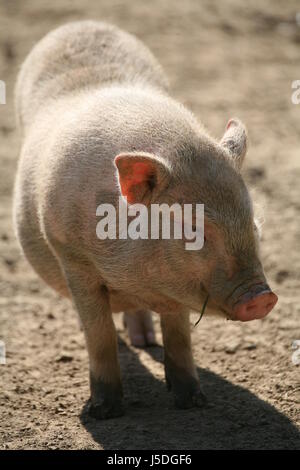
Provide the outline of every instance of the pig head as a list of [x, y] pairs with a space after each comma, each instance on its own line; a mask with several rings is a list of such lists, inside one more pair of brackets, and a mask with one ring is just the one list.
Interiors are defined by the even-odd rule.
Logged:
[[[152, 285], [163, 295], [182, 304], [195, 311], [201, 310], [204, 299], [208, 297], [210, 311], [217, 311], [232, 320], [246, 321], [263, 318], [270, 312], [277, 302], [277, 296], [271, 290], [267, 283], [259, 256], [259, 243], [258, 228], [255, 223], [251, 199], [240, 172], [247, 148], [247, 135], [243, 124], [237, 119], [233, 119], [228, 122], [224, 136], [218, 144], [210, 138], [202, 139], [192, 151], [176, 160], [169, 156], [160, 157], [156, 155], [136, 153], [119, 155], [114, 159], [117, 168], [120, 191], [127, 199], [129, 203], [143, 203], [149, 206], [152, 203], [204, 203], [205, 213], [204, 246], [200, 251], [191, 253], [185, 250], [183, 243], [173, 240], [156, 242], [153, 253], [154, 258], [160, 260], [157, 268], [161, 271], [154, 270], [152, 278], [145, 269], [148, 289]], [[159, 278], [160, 286], [156, 285]]]

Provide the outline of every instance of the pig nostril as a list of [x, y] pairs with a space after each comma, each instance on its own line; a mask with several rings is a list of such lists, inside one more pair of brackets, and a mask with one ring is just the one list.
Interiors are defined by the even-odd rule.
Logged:
[[256, 301], [246, 306], [246, 311], [249, 313], [253, 312], [258, 309], [261, 308], [262, 310], [269, 311], [274, 306], [274, 302], [272, 301], [263, 302], [262, 299], [257, 299]]
[[236, 319], [243, 321], [247, 321], [256, 319], [263, 318], [273, 309], [277, 302], [277, 297], [275, 293], [265, 291], [260, 293], [250, 300], [246, 298], [246, 301], [237, 305], [234, 313]]
[[246, 310], [249, 311], [250, 311], [256, 308], [258, 306], [256, 305], [248, 305], [250, 306], [246, 306]]

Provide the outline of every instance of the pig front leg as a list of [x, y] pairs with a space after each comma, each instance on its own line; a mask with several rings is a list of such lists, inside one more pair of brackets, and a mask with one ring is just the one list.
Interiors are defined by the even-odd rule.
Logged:
[[189, 314], [184, 312], [179, 314], [171, 314], [161, 315], [161, 323], [165, 355], [165, 374], [168, 388], [172, 390], [175, 396], [175, 405], [179, 408], [190, 408], [195, 406], [199, 407], [204, 405], [206, 400], [200, 388], [198, 374], [193, 361], [191, 346], [191, 338], [190, 331]]
[[90, 381], [91, 395], [89, 409], [89, 414], [98, 419], [105, 419], [123, 415], [122, 396], [122, 387], [120, 375], [117, 346], [117, 337], [110, 307], [107, 288], [94, 280], [97, 278], [84, 272], [79, 272], [74, 268], [68, 267], [65, 272], [69, 288], [80, 317], [85, 335], [90, 364]]

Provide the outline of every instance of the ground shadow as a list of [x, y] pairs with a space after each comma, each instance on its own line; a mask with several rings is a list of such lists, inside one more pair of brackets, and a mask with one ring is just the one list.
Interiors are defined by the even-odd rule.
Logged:
[[[82, 409], [81, 422], [96, 442], [105, 449], [126, 450], [139, 449], [191, 449], [300, 449], [300, 433], [286, 416], [242, 387], [234, 385], [214, 373], [202, 369], [198, 369], [202, 385], [209, 402], [208, 406], [203, 409], [179, 410], [174, 409], [172, 394], [167, 391], [165, 383], [155, 378], [139, 360], [137, 353], [129, 348], [121, 338], [119, 343], [126, 407], [126, 416], [103, 422], [94, 420], [87, 415], [87, 405]], [[155, 361], [163, 362], [163, 349], [158, 347], [146, 349]]]

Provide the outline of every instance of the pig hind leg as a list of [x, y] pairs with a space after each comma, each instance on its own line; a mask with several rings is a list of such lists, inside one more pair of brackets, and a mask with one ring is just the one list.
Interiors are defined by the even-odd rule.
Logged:
[[152, 318], [152, 312], [145, 310], [136, 310], [138, 311], [124, 312], [123, 321], [128, 330], [129, 337], [132, 345], [136, 347], [142, 347], [154, 345], [156, 344], [154, 328]]

